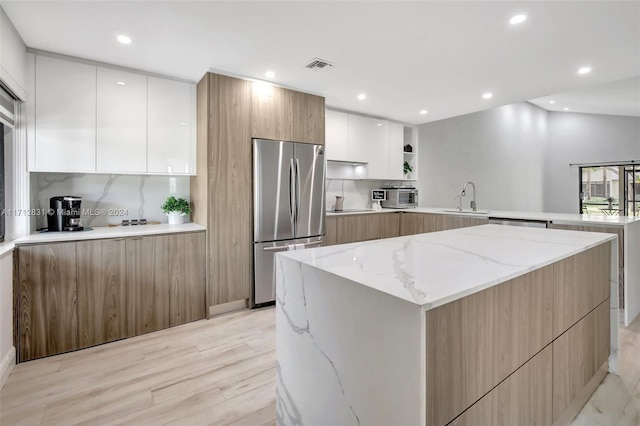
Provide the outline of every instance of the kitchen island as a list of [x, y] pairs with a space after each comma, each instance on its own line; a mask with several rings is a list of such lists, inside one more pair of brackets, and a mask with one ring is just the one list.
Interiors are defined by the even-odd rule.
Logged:
[[276, 332], [277, 346], [277, 407], [279, 424], [394, 424], [398, 425], [493, 424], [551, 424], [564, 418], [596, 387], [608, 370], [615, 371], [617, 354], [617, 303], [612, 303], [617, 293], [617, 237], [607, 234], [485, 225], [470, 228], [283, 253], [277, 256]]
[[[640, 262], [635, 261], [640, 250], [640, 217], [614, 216], [599, 216], [564, 213], [487, 210], [475, 212], [467, 211], [459, 212], [454, 208], [419, 207], [407, 209], [387, 209], [352, 212], [327, 213], [327, 241], [331, 240], [331, 231], [337, 232], [335, 222], [346, 222], [340, 228], [340, 243], [436, 231], [489, 223], [495, 221], [511, 220], [546, 226], [550, 228], [618, 234], [619, 268], [619, 294], [620, 322], [628, 326], [640, 315]], [[349, 240], [349, 233], [356, 233], [361, 230], [361, 222], [384, 222], [387, 226], [369, 231], [365, 238]], [[395, 224], [395, 229], [388, 229], [391, 224]], [[397, 215], [394, 221], [387, 219]], [[381, 216], [388, 217], [384, 221]]]

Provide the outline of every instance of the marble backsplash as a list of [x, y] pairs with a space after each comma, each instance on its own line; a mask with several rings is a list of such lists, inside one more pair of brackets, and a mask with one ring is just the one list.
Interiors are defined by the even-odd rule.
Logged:
[[[190, 189], [190, 176], [172, 176], [100, 174], [37, 173], [31, 173], [31, 210], [48, 209], [50, 198], [55, 196], [70, 195], [82, 197], [82, 225], [87, 226], [106, 226], [110, 224], [119, 224], [124, 219], [137, 219], [144, 218], [151, 221], [167, 222], [167, 217], [162, 211], [160, 207], [169, 195], [189, 199]], [[34, 231], [47, 226], [46, 215], [32, 215], [31, 230]]]

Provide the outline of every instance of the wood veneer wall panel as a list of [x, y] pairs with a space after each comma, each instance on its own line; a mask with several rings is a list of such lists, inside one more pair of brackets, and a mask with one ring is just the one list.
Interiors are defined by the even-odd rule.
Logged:
[[592, 311], [555, 340], [553, 344], [553, 418], [555, 422], [597, 371], [596, 360], [596, 312]]
[[20, 290], [19, 303], [19, 361], [23, 361], [78, 349], [78, 323], [76, 281], [77, 276], [76, 243], [57, 243], [20, 247], [18, 251], [19, 259], [19, 286]]
[[551, 425], [553, 413], [552, 386], [552, 352], [551, 345], [549, 345], [494, 389], [452, 422], [449, 426], [484, 426], [507, 425], [512, 426]]
[[77, 242], [77, 250], [78, 276], [77, 281], [78, 303], [79, 347], [86, 347], [127, 337], [127, 290], [125, 276], [126, 272], [125, 239], [106, 239], [100, 240]]
[[215, 305], [249, 298], [251, 293], [252, 275], [252, 185], [251, 106], [252, 82], [215, 74], [210, 74], [210, 124], [208, 161], [209, 165], [209, 198], [207, 231], [208, 236], [208, 265], [209, 305]]
[[204, 257], [205, 236], [203, 232], [199, 233], [193, 233], [177, 234], [168, 236], [169, 248], [169, 291], [170, 295], [169, 306], [170, 311], [169, 320], [171, 326], [177, 325], [205, 318], [205, 280]]
[[128, 336], [135, 336], [169, 327], [169, 296], [168, 258], [166, 254], [169, 249], [165, 235], [148, 237], [130, 238], [126, 239], [126, 284], [128, 293], [127, 300], [127, 312]]
[[451, 421], [552, 341], [553, 267], [548, 266], [488, 289], [428, 311], [426, 315], [427, 349], [426, 357], [427, 393], [427, 425], [443, 425]]

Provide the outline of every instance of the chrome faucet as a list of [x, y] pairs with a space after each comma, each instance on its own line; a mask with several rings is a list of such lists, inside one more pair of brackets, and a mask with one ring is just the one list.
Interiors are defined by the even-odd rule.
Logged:
[[465, 196], [466, 194], [466, 189], [468, 185], [472, 185], [473, 193], [472, 200], [470, 203], [470, 207], [474, 212], [477, 211], [476, 200], [476, 188], [475, 184], [471, 181], [469, 181], [464, 184], [461, 194], [461, 196]]

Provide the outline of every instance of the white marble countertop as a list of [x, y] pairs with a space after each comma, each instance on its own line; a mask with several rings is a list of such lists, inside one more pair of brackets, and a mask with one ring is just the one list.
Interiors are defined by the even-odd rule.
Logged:
[[102, 227], [96, 227], [91, 230], [86, 231], [68, 232], [50, 232], [36, 233], [16, 239], [12, 242], [17, 246], [29, 244], [86, 240], [112, 238], [122, 238], [136, 236], [176, 233], [205, 231], [205, 227], [194, 223], [187, 223], [179, 225], [157, 224], [149, 225]]
[[284, 252], [279, 254], [326, 272], [340, 276], [423, 307], [427, 310], [466, 296], [506, 281], [580, 252], [617, 237], [613, 234], [593, 233], [537, 228], [511, 227], [491, 224], [453, 230], [295, 251]]
[[616, 216], [599, 216], [564, 213], [540, 212], [505, 211], [495, 210], [486, 210], [488, 213], [461, 213], [454, 211], [456, 208], [444, 208], [416, 207], [418, 208], [398, 209], [388, 209], [360, 211], [347, 211], [339, 213], [335, 212], [326, 212], [327, 216], [340, 216], [358, 214], [390, 213], [394, 212], [421, 213], [426, 213], [452, 215], [458, 215], [468, 217], [530, 220], [539, 221], [549, 221], [559, 224], [592, 225], [623, 226], [627, 224], [640, 221], [640, 217]]

